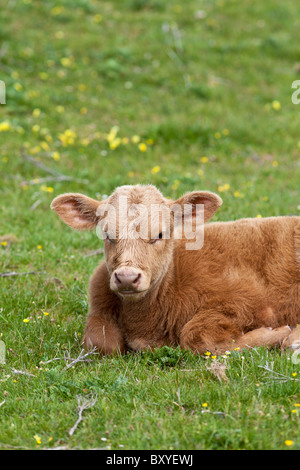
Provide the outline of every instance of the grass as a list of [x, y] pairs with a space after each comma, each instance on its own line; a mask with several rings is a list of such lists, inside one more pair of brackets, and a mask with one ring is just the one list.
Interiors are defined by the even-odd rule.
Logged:
[[[291, 102], [292, 82], [299, 78], [299, 7], [294, 0], [278, 1], [190, 0], [186, 2], [155, 0], [94, 1], [90, 0], [32, 1], [8, 2], [0, 0], [0, 79], [6, 83], [6, 105], [0, 105], [0, 272], [43, 271], [32, 275], [0, 278], [0, 333], [6, 347], [6, 364], [0, 365], [0, 449], [37, 448], [185, 449], [299, 449], [299, 366], [278, 351], [252, 350], [216, 360], [226, 364], [226, 380], [220, 381], [207, 367], [214, 361], [209, 357], [196, 357], [188, 352], [164, 348], [153, 353], [129, 354], [124, 357], [92, 358], [94, 362], [78, 363], [66, 370], [66, 356], [76, 358], [81, 350], [81, 340], [88, 308], [87, 289], [89, 278], [102, 256], [83, 256], [102, 245], [94, 233], [75, 233], [61, 223], [48, 207], [52, 199], [62, 192], [81, 192], [98, 199], [122, 184], [153, 183], [172, 199], [192, 189], [207, 189], [220, 194], [225, 202], [214, 220], [226, 220], [248, 217], [299, 214], [299, 180], [300, 176], [299, 107]], [[98, 396], [95, 405], [83, 412], [83, 420], [71, 437], [68, 432], [77, 420], [77, 395], [87, 396]], [[50, 168], [52, 174], [35, 165], [26, 155]], [[54, 172], [72, 177], [71, 181], [58, 181]], [[14, 373], [14, 369], [28, 373], [22, 375]]]

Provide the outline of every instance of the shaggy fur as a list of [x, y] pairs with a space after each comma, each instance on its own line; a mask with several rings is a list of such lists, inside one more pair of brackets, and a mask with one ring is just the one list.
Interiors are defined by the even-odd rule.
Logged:
[[[105, 261], [98, 266], [90, 282], [90, 310], [84, 336], [85, 348], [97, 347], [104, 355], [119, 351], [123, 354], [128, 349], [138, 350], [166, 345], [188, 348], [197, 353], [202, 353], [208, 350], [215, 354], [238, 348], [260, 346], [280, 346], [293, 349], [300, 346], [300, 329], [296, 326], [300, 321], [300, 217], [274, 217], [258, 219], [244, 219], [230, 222], [205, 223], [204, 233], [204, 244], [201, 250], [186, 250], [186, 240], [174, 240], [174, 220], [171, 218], [171, 239], [122, 240], [117, 232], [115, 240], [105, 239]], [[116, 213], [120, 216], [119, 197], [126, 196], [131, 204], [142, 203], [148, 207], [152, 204], [163, 204], [169, 208], [174, 201], [167, 200], [154, 186], [121, 186], [105, 201], [99, 202], [80, 194], [65, 194], [56, 198], [51, 206], [65, 223], [76, 229], [90, 229], [100, 223], [99, 208], [110, 202], [116, 209]], [[206, 222], [212, 217], [222, 202], [218, 196], [208, 192], [194, 191], [177, 200], [176, 204], [204, 205], [204, 218]], [[135, 292], [131, 295], [125, 295], [118, 282], [118, 275], [128, 272], [140, 274], [132, 288]], [[162, 221], [149, 219], [150, 225], [157, 224], [157, 233], [164, 229]]]

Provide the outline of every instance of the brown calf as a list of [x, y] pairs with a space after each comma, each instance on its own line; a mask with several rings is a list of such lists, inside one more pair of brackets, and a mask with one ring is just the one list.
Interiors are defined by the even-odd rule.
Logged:
[[[204, 222], [210, 220], [223, 201], [211, 192], [196, 191], [186, 194], [176, 201], [176, 208], [192, 208], [190, 213], [171, 211], [175, 201], [167, 200], [153, 185], [120, 186], [106, 201], [97, 201], [80, 194], [64, 194], [54, 199], [51, 206], [65, 223], [76, 229], [93, 229], [99, 224], [105, 241], [105, 261], [100, 264], [93, 275], [90, 284], [90, 309], [84, 336], [85, 348], [95, 347], [104, 354], [155, 347], [179, 345], [198, 353], [208, 350], [215, 354], [238, 348], [260, 346], [282, 346], [294, 349], [300, 346], [300, 329], [297, 325], [300, 321], [300, 217], [277, 217], [209, 223], [204, 226], [198, 224], [196, 208], [204, 206]], [[204, 243], [201, 249], [187, 249], [187, 239], [196, 227], [197, 234], [204, 235]], [[179, 219], [182, 223], [191, 220], [190, 228], [183, 238], [175, 236]], [[163, 216], [151, 207], [165, 209], [170, 218]], [[142, 204], [144, 212], [133, 210], [128, 209]], [[147, 222], [146, 227], [141, 237], [141, 222]], [[126, 209], [121, 203], [122, 199], [127, 201]]]

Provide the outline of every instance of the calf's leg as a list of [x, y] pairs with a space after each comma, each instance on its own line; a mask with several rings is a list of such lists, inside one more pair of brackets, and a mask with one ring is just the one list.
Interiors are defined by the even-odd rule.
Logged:
[[289, 336], [286, 337], [283, 342], [282, 345], [281, 349], [284, 350], [288, 349], [286, 350], [294, 351], [300, 349], [300, 325], [297, 325], [292, 331]]
[[98, 314], [89, 315], [87, 321], [83, 339], [83, 344], [86, 349], [96, 348], [100, 353], [105, 355], [114, 353], [118, 353], [122, 354], [126, 352], [126, 346], [121, 332], [118, 326], [112, 318], [104, 318]]
[[291, 333], [290, 327], [286, 326], [273, 329], [264, 327], [253, 330], [243, 335], [240, 331], [234, 324], [234, 320], [227, 318], [223, 315], [218, 318], [211, 316], [206, 311], [206, 322], [203, 318], [203, 315], [199, 316], [197, 315], [185, 325], [182, 331], [180, 339], [180, 346], [185, 349], [190, 349], [197, 353], [202, 353], [209, 351], [214, 354], [219, 354], [239, 348], [239, 349], [263, 346], [268, 347], [280, 346], [283, 342]]

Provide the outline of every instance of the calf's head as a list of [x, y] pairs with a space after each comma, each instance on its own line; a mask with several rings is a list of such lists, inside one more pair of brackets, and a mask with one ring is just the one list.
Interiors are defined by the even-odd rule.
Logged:
[[[110, 289], [125, 300], [138, 300], [159, 283], [166, 273], [172, 260], [175, 238], [185, 237], [188, 233], [183, 229], [185, 225], [190, 226], [189, 230], [192, 234], [198, 229], [203, 230], [203, 226], [199, 227], [198, 213], [202, 214], [201, 222], [205, 222], [211, 218], [222, 203], [221, 198], [213, 193], [202, 191], [195, 191], [186, 194], [176, 201], [166, 199], [157, 188], [151, 185], [137, 185], [133, 186], [122, 186], [116, 189], [109, 198], [102, 201], [98, 201], [81, 194], [72, 193], [62, 194], [53, 200], [51, 207], [65, 223], [75, 229], [96, 229], [99, 236], [104, 239], [105, 258], [107, 268], [110, 278]], [[180, 226], [180, 236], [175, 236], [177, 227]], [[203, 212], [198, 212], [199, 206]]]

